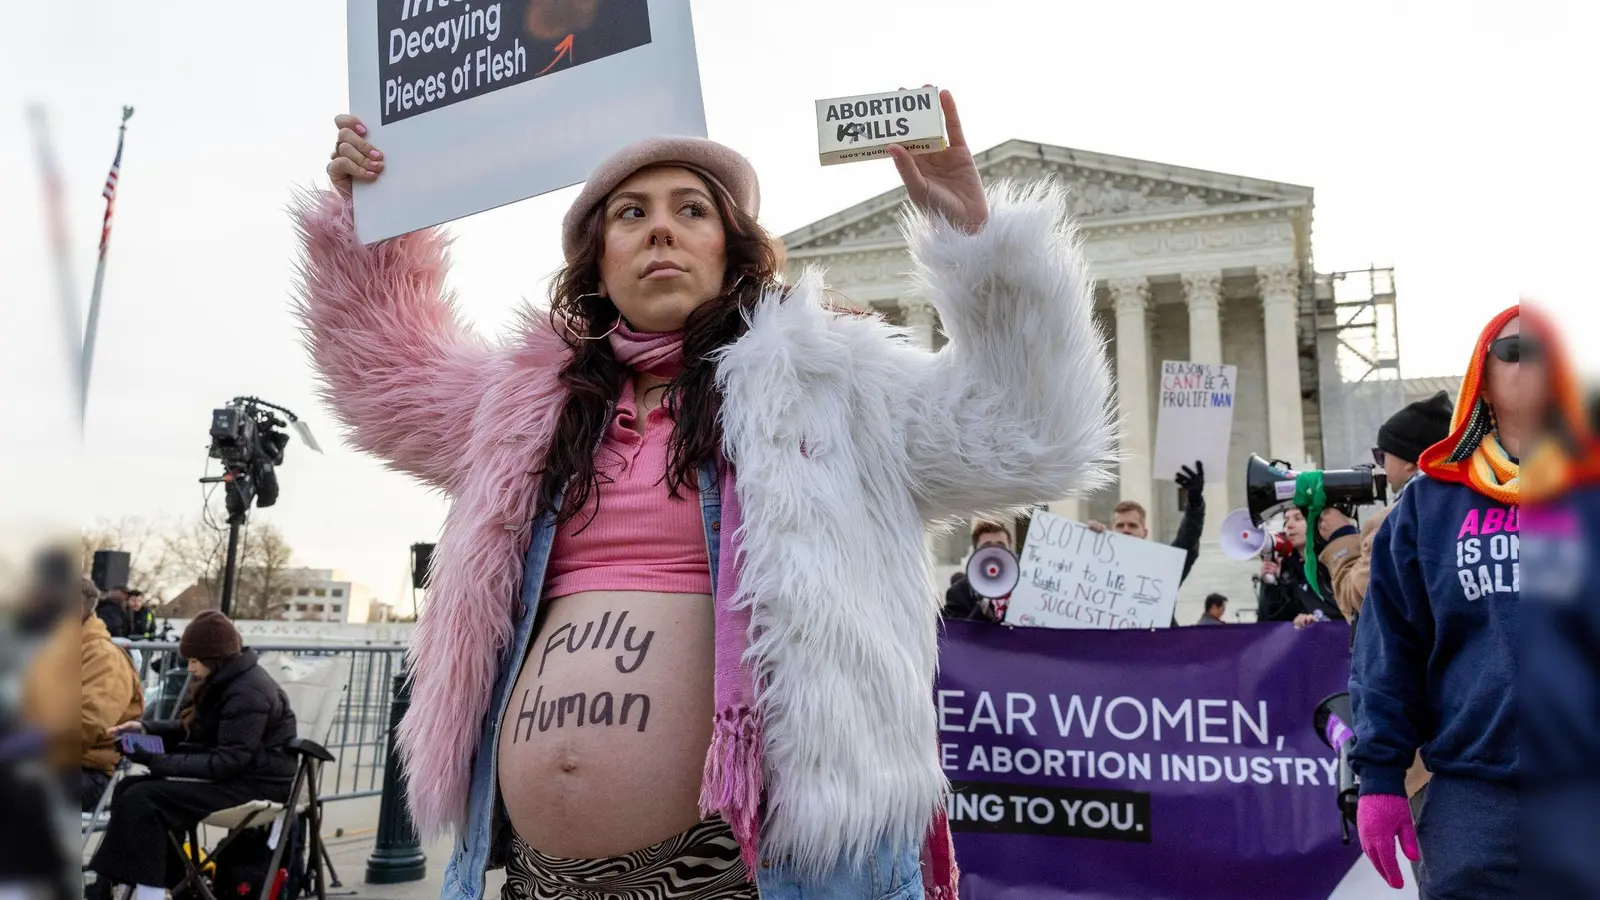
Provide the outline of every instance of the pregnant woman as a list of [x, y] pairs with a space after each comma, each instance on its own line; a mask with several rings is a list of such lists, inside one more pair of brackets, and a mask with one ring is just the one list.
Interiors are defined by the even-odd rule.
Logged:
[[478, 900], [487, 868], [507, 866], [507, 898], [955, 898], [932, 694], [940, 605], [924, 545], [924, 523], [1019, 507], [1103, 486], [1114, 439], [1102, 338], [1091, 318], [1093, 295], [1057, 189], [984, 190], [949, 93], [943, 94], [951, 148], [921, 157], [892, 150], [911, 205], [904, 225], [918, 292], [939, 309], [950, 343], [931, 354], [879, 319], [828, 308], [820, 275], [780, 281], [781, 246], [760, 227], [758, 178], [742, 155], [706, 139], [654, 138], [621, 150], [594, 171], [563, 221], [564, 266], [552, 283], [550, 309], [525, 312], [512, 339], [492, 345], [463, 328], [445, 289], [447, 238], [432, 228], [364, 247], [352, 232], [351, 181], [373, 182], [389, 162], [356, 118], [340, 115], [329, 191], [305, 197], [296, 212], [305, 243], [299, 309], [325, 396], [361, 447], [452, 496], [410, 662], [415, 698], [400, 735], [416, 823], [430, 835], [451, 827], [458, 836], [443, 895]]

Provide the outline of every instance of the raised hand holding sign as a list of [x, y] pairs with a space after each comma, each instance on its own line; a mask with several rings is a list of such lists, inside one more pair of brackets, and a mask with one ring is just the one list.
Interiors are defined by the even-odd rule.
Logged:
[[947, 129], [949, 146], [945, 150], [933, 153], [915, 154], [895, 144], [888, 148], [906, 188], [909, 201], [923, 211], [943, 216], [954, 226], [968, 233], [976, 233], [987, 223], [989, 212], [981, 178], [965, 138], [955, 102], [948, 90], [939, 92]]
[[350, 196], [353, 180], [374, 181], [383, 170], [384, 163], [382, 153], [365, 140], [367, 129], [356, 116], [341, 113], [333, 119], [337, 129], [336, 144], [326, 168], [332, 187], [341, 194]]

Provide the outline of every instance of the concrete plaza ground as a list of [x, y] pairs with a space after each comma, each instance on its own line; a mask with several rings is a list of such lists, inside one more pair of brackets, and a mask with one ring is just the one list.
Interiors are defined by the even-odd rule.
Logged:
[[[438, 900], [445, 870], [453, 842], [448, 838], [423, 847], [427, 859], [425, 877], [421, 880], [396, 884], [369, 884], [365, 881], [367, 862], [375, 847], [379, 805], [378, 797], [336, 801], [326, 804], [323, 833], [333, 867], [341, 883], [340, 887], [329, 889], [329, 897], [354, 897], [363, 900]], [[489, 873], [486, 886], [486, 897], [497, 898], [504, 878], [503, 870]]]

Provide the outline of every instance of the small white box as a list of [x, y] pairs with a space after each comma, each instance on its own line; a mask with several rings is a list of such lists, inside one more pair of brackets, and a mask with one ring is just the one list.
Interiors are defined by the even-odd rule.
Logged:
[[914, 89], [816, 101], [820, 162], [825, 166], [887, 156], [887, 146], [898, 143], [914, 154], [939, 152], [947, 148], [938, 87]]

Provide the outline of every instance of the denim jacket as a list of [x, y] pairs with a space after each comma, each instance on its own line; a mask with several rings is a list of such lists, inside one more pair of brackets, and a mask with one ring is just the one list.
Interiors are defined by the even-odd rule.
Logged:
[[[556, 532], [556, 514], [550, 511], [537, 519], [526, 555], [514, 638], [498, 669], [487, 718], [483, 721], [472, 769], [467, 816], [445, 871], [441, 900], [483, 900], [486, 870], [505, 863], [496, 851], [510, 826], [500, 809], [498, 787], [498, 728], [538, 620], [540, 594]], [[919, 847], [896, 852], [887, 841], [875, 851], [870, 864], [858, 869], [840, 863], [829, 875], [807, 877], [778, 861], [762, 860], [757, 881], [762, 900], [914, 900], [923, 896]], [[715, 465], [701, 466], [699, 492], [713, 591], [718, 570], [721, 497]]]

